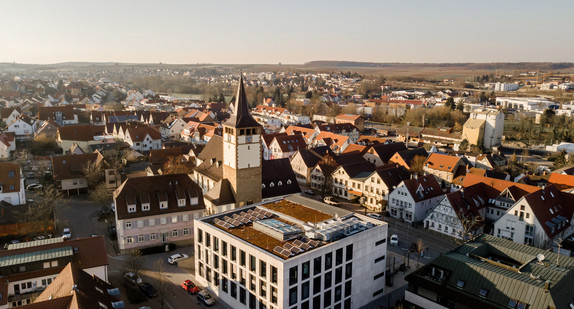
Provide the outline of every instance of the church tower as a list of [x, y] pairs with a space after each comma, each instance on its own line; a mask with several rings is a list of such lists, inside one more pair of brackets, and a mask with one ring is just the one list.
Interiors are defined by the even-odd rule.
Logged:
[[262, 127], [250, 114], [243, 82], [243, 78], [241, 74], [233, 114], [223, 125], [223, 178], [228, 179], [235, 199], [235, 207], [240, 207], [249, 204], [260, 202], [262, 199], [262, 160], [261, 141]]

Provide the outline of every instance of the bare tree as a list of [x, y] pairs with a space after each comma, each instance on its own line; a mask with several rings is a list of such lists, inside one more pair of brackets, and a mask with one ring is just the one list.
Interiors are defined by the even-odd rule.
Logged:
[[29, 223], [24, 225], [35, 231], [38, 230], [38, 223], [46, 238], [49, 231], [53, 231], [55, 228], [55, 217], [56, 207], [62, 203], [62, 195], [55, 186], [51, 185], [43, 188], [43, 190], [39, 192], [33, 204], [27, 208], [20, 219], [21, 222]]
[[111, 200], [111, 195], [105, 183], [101, 183], [97, 185], [96, 185], [94, 189], [90, 191], [89, 196], [89, 198], [93, 201], [102, 205], [102, 207], [106, 207], [106, 206]]
[[484, 218], [479, 215], [469, 214], [463, 214], [459, 216], [460, 223], [461, 221], [462, 230], [458, 232], [458, 233], [461, 238], [460, 240], [454, 240], [457, 242], [463, 243], [472, 237], [476, 235], [476, 231], [482, 226], [484, 222]]
[[411, 174], [416, 174], [420, 176], [422, 175], [424, 171], [423, 167], [426, 160], [426, 157], [418, 155], [417, 155], [415, 156], [414, 156], [410, 163], [410, 170]]
[[128, 258], [126, 262], [126, 269], [131, 272], [138, 276], [143, 266], [142, 251], [136, 248], [135, 249], [131, 249], [128, 253]]
[[165, 307], [166, 300], [168, 296], [168, 285], [166, 284], [166, 280], [164, 270], [164, 266], [162, 258], [158, 258], [155, 263], [155, 270], [158, 276], [158, 283], [157, 290], [158, 298], [160, 302], [161, 306], [162, 309], [166, 308]]
[[82, 171], [87, 181], [90, 188], [93, 188], [101, 182], [102, 182], [103, 178], [103, 171], [101, 165], [97, 163], [99, 162], [93, 161], [87, 163], [84, 167]]

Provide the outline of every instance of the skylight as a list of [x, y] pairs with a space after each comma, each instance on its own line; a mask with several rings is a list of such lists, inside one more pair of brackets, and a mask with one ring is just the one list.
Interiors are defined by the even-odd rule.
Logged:
[[457, 285], [458, 288], [464, 288], [466, 282], [462, 280], [458, 280]]
[[481, 288], [479, 292], [479, 296], [484, 297], [486, 297], [489, 291], [487, 289], [483, 288]]

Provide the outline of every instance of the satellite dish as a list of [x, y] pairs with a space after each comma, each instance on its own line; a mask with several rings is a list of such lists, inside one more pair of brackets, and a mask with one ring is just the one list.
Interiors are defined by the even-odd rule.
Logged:
[[545, 256], [541, 253], [536, 256], [536, 257], [539, 262], [542, 262], [545, 258]]

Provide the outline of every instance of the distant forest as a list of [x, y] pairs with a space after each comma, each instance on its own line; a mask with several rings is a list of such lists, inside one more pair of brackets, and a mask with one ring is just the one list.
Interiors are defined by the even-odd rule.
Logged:
[[512, 63], [508, 62], [490, 63], [388, 63], [366, 62], [342, 61], [313, 61], [305, 63], [305, 66], [310, 67], [339, 67], [352, 68], [352, 67], [363, 68], [405, 67], [435, 67], [458, 68], [473, 70], [548, 70], [557, 70], [566, 69], [574, 67], [574, 63], [570, 62], [560, 62], [556, 63], [548, 62], [522, 62]]

